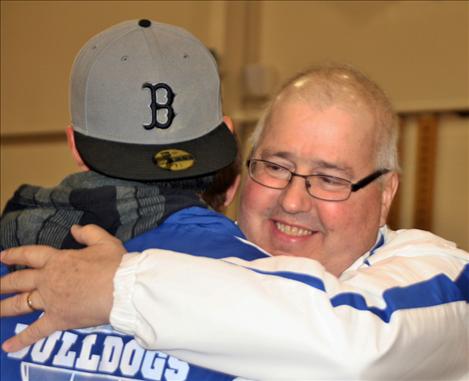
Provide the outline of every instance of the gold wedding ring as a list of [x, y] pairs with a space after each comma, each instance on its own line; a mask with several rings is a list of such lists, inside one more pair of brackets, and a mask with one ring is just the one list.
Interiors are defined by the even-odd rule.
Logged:
[[31, 298], [33, 291], [32, 291], [27, 294], [26, 302], [28, 306], [32, 311], [36, 311], [36, 309], [33, 305]]

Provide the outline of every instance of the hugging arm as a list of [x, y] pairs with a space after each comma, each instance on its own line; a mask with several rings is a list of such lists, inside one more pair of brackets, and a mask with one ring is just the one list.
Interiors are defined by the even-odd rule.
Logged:
[[[199, 365], [253, 379], [268, 379], [275, 375], [280, 379], [362, 378], [373, 379], [385, 375], [391, 379], [439, 379], [462, 379], [469, 374], [467, 359], [469, 348], [467, 317], [469, 296], [465, 287], [469, 274], [468, 255], [429, 235], [424, 237], [411, 231], [396, 238], [369, 258], [370, 266], [348, 270], [339, 278], [327, 273], [319, 262], [305, 258], [273, 257], [249, 261], [232, 258], [219, 260], [154, 249], [145, 251], [140, 255], [125, 255], [114, 264], [114, 298], [110, 318], [113, 327], [133, 336], [146, 348], [163, 351], [182, 359]], [[74, 321], [70, 316], [49, 320], [60, 329], [100, 324], [108, 319], [109, 307], [92, 304], [93, 308], [76, 308]], [[84, 298], [83, 303], [101, 303], [93, 300], [102, 291], [89, 287], [86, 292], [70, 288], [61, 302], [69, 303], [73, 292]], [[48, 303], [44, 292], [45, 316], [67, 314], [70, 310], [56, 312]], [[93, 313], [94, 308], [102, 312], [99, 318], [79, 316]], [[44, 278], [29, 285], [40, 289]], [[79, 273], [90, 267], [73, 265]], [[417, 245], [407, 243], [419, 241], [428, 243]], [[78, 262], [78, 258], [72, 255], [68, 259]]]
[[[425, 249], [388, 248], [388, 253], [397, 250], [403, 255], [390, 255], [369, 268], [350, 271], [339, 279], [326, 272], [318, 262], [304, 258], [274, 257], [248, 262], [236, 259], [222, 261], [159, 250], [148, 250], [139, 256], [125, 255], [115, 278], [115, 298], [110, 320], [114, 327], [134, 336], [145, 347], [164, 351], [181, 359], [220, 371], [255, 379], [269, 379], [274, 375], [280, 379], [379, 378], [384, 374], [391, 379], [447, 379], [449, 374], [457, 379], [469, 374], [467, 359], [469, 349], [467, 317], [469, 296], [464, 294], [463, 277], [469, 277], [469, 266], [464, 255], [443, 257], [442, 252], [458, 250], [441, 247], [432, 248], [436, 256], [424, 257]], [[456, 347], [461, 349], [449, 356], [443, 354]]]

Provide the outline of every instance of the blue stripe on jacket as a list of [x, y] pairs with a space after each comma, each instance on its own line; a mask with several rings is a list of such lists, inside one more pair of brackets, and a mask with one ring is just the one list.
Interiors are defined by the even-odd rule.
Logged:
[[[400, 310], [415, 308], [422, 308], [462, 301], [469, 303], [469, 263], [463, 269], [454, 282], [446, 274], [439, 274], [427, 280], [403, 287], [395, 287], [388, 289], [383, 292], [383, 298], [387, 306], [382, 309], [368, 305], [365, 298], [360, 294], [352, 292], [339, 293], [330, 299], [332, 307], [348, 306], [358, 310], [367, 311], [374, 314], [387, 323], [389, 322], [393, 313]], [[279, 272], [271, 272], [248, 268], [254, 272], [266, 275], [276, 276], [302, 283], [306, 285], [324, 292], [326, 291], [325, 285], [321, 279], [307, 274], [283, 271]]]

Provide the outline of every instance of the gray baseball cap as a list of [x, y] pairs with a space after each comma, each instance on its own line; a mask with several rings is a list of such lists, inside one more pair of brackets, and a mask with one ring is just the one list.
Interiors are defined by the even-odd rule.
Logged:
[[89, 40], [78, 54], [72, 68], [70, 84], [70, 106], [76, 146], [85, 163], [92, 169], [112, 177], [143, 181], [180, 179], [208, 174], [227, 166], [234, 161], [237, 149], [234, 136], [223, 122], [221, 106], [220, 83], [216, 62], [208, 49], [195, 37], [181, 28], [144, 19], [122, 22], [100, 33]]

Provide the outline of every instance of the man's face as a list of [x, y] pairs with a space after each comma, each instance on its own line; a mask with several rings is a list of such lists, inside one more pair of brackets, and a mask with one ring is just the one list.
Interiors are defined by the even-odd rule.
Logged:
[[[304, 179], [294, 176], [286, 189], [280, 190], [267, 188], [247, 177], [242, 188], [238, 223], [249, 239], [274, 255], [284, 255], [310, 257], [319, 261], [333, 274], [339, 275], [375, 243], [379, 226], [384, 224], [397, 183], [396, 175], [385, 175], [384, 187], [378, 180], [352, 194], [348, 200], [339, 202], [324, 201], [311, 197], [307, 192]], [[274, 162], [302, 175], [323, 174], [339, 177], [355, 182], [375, 171], [373, 151], [374, 144], [373, 119], [366, 110], [354, 111], [334, 106], [321, 110], [303, 101], [283, 101], [275, 105], [269, 122], [252, 157]]]

